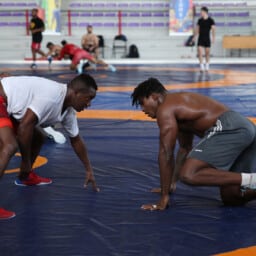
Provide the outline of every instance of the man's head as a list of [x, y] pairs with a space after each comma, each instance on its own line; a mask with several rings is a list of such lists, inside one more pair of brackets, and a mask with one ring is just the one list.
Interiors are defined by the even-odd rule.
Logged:
[[91, 101], [95, 98], [97, 89], [98, 89], [97, 85], [94, 79], [89, 75], [85, 74], [81, 74], [73, 79], [68, 85], [70, 106], [72, 106], [78, 113], [91, 105]]
[[68, 43], [67, 42], [66, 40], [62, 40], [61, 43], [62, 46], [64, 46]]
[[31, 14], [33, 18], [36, 18], [38, 14], [38, 9], [34, 8], [34, 10], [33, 8]]
[[134, 90], [131, 96], [132, 100], [132, 105], [136, 105], [137, 107], [140, 105], [143, 112], [152, 118], [156, 118], [158, 107], [161, 104], [163, 97], [167, 92], [167, 91], [164, 87], [157, 79], [153, 78], [149, 78], [149, 79], [139, 84]]
[[90, 35], [93, 31], [93, 29], [92, 25], [88, 25], [87, 28], [88, 35], [89, 33]]
[[209, 12], [208, 8], [204, 6], [204, 7], [201, 8], [201, 17], [205, 19], [208, 17], [208, 12]]
[[48, 42], [46, 46], [50, 51], [53, 49], [54, 45], [52, 42]]

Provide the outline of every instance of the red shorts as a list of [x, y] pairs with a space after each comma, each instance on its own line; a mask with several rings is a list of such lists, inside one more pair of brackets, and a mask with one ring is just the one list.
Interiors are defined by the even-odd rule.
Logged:
[[9, 127], [13, 129], [13, 124], [11, 120], [7, 111], [7, 106], [6, 101], [3, 96], [0, 96], [0, 128], [7, 127]]
[[74, 54], [72, 60], [72, 64], [75, 65], [79, 64], [80, 60], [85, 59], [90, 60], [88, 61], [92, 61], [94, 58], [90, 53], [82, 49], [77, 49]]
[[36, 50], [40, 50], [41, 46], [41, 44], [40, 43], [32, 42], [31, 47], [31, 49]]

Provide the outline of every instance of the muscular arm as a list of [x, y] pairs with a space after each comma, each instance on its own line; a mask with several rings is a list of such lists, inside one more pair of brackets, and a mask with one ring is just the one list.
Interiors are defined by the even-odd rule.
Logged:
[[214, 24], [211, 29], [212, 33], [212, 43], [216, 42], [215, 41], [216, 29]]
[[87, 172], [86, 174], [85, 187], [91, 182], [94, 190], [98, 192], [99, 190], [97, 187], [94, 177], [93, 170], [91, 166], [90, 161], [88, 155], [86, 146], [80, 135], [77, 136], [73, 138], [70, 138], [71, 144], [76, 154], [79, 158], [83, 164]]
[[178, 131], [177, 123], [174, 116], [170, 116], [168, 115], [165, 117], [163, 117], [158, 120], [158, 122], [160, 130], [160, 146], [158, 158], [159, 164], [160, 173], [160, 177], [162, 196], [164, 196], [169, 195], [171, 182], [172, 182], [172, 178], [174, 174], [174, 168], [175, 164], [174, 155], [174, 150], [176, 142]]
[[31, 151], [32, 141], [34, 129], [38, 121], [38, 119], [34, 112], [32, 110], [28, 109], [25, 114], [20, 123], [18, 129], [18, 135], [17, 137], [20, 149], [22, 160], [20, 169], [21, 169], [20, 176], [21, 180], [27, 177], [32, 168]]
[[178, 132], [179, 149], [176, 158], [175, 168], [174, 171], [172, 179], [172, 184], [171, 188], [174, 189], [175, 187], [175, 185], [174, 185], [178, 179], [179, 174], [180, 170], [184, 163], [188, 155], [192, 148], [193, 140], [193, 134], [191, 133]]
[[199, 35], [200, 29], [198, 24], [195, 29], [194, 34], [193, 41], [195, 41], [197, 36]]
[[169, 197], [170, 187], [174, 173], [174, 167], [175, 163], [174, 156], [174, 150], [178, 133], [178, 127], [176, 119], [173, 112], [169, 113], [170, 110], [162, 112], [157, 118], [158, 120], [158, 124], [160, 131], [160, 145], [158, 158], [159, 164], [160, 175], [161, 193], [161, 198], [159, 202], [155, 205], [143, 205], [141, 209], [150, 210], [165, 210], [169, 203]]

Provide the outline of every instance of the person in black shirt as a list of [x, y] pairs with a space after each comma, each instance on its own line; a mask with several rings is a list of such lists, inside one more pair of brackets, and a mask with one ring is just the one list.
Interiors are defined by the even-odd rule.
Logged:
[[32, 40], [31, 49], [33, 58], [33, 62], [31, 66], [31, 68], [36, 68], [37, 66], [35, 62], [36, 62], [36, 54], [38, 53], [43, 56], [46, 57], [46, 54], [40, 49], [41, 47], [41, 43], [43, 38], [42, 33], [45, 29], [45, 26], [43, 20], [38, 17], [38, 10], [36, 9], [32, 9], [32, 18], [30, 22], [30, 29], [32, 36]]
[[[203, 72], [204, 70], [208, 71], [209, 69], [210, 51], [211, 43], [215, 43], [215, 22], [212, 18], [208, 16], [208, 8], [206, 7], [202, 7], [201, 10], [201, 17], [198, 21], [193, 41], [195, 41], [195, 39], [199, 34], [198, 41], [198, 55], [200, 63], [200, 71]], [[204, 66], [203, 59], [203, 53], [204, 49], [205, 51], [206, 64]], [[210, 38], [210, 32], [212, 32], [212, 38]]]

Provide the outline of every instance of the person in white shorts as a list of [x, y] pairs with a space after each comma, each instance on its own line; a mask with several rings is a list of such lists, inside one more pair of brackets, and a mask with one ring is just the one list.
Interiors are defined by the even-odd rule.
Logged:
[[[16, 153], [18, 146], [21, 153], [21, 159], [20, 172], [18, 177], [15, 181], [15, 185], [25, 186], [40, 185], [44, 185], [52, 183], [51, 179], [38, 176], [32, 169], [33, 163], [37, 157], [43, 144], [45, 136], [42, 133], [40, 127], [48, 127], [60, 122], [70, 138], [71, 144], [75, 152], [82, 162], [86, 170], [85, 187], [91, 182], [95, 191], [99, 191], [96, 184], [92, 167], [89, 160], [86, 147], [80, 135], [76, 116], [76, 112], [79, 112], [90, 106], [91, 102], [96, 97], [97, 85], [94, 79], [90, 75], [83, 74], [76, 77], [66, 85], [54, 81], [39, 77], [29, 76], [24, 76], [4, 77], [0, 83], [0, 142], [1, 146], [0, 153], [0, 174], [3, 175], [10, 158]], [[16, 213], [0, 208], [0, 219], [7, 219], [15, 216]]]

